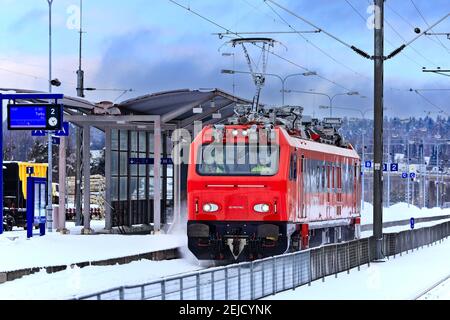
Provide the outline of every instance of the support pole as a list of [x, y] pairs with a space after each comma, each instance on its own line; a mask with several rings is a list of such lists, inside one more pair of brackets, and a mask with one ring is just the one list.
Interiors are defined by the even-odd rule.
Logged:
[[[0, 208], [4, 208], [3, 201], [3, 191], [4, 187], [3, 182], [3, 125], [1, 125], [0, 130], [0, 183]], [[2, 111], [1, 113], [0, 111], [0, 123], [3, 124], [3, 97], [1, 93], [0, 94], [0, 107]], [[3, 210], [0, 210], [0, 235], [4, 233], [3, 226]]]
[[408, 173], [407, 180], [407, 200], [408, 208], [410, 207], [410, 203], [411, 201], [410, 196], [411, 198], [410, 185], [410, 146], [409, 135], [408, 133], [407, 146], [407, 163], [408, 167], [407, 168], [407, 175]]
[[362, 134], [362, 187], [361, 206], [362, 210], [364, 210], [365, 196], [365, 177], [366, 173], [365, 162], [365, 131], [363, 131]]
[[58, 220], [57, 231], [64, 234], [69, 232], [66, 228], [66, 145], [67, 137], [60, 137], [59, 156], [59, 199]]
[[82, 194], [81, 190], [82, 174], [82, 129], [78, 126], [76, 126], [76, 152], [75, 185], [75, 195], [74, 199], [75, 209], [75, 226], [82, 226]]
[[383, 181], [382, 177], [383, 143], [383, 101], [384, 51], [384, 0], [375, 0], [375, 18], [374, 45], [375, 49], [374, 60], [374, 144], [374, 161], [373, 200], [374, 204], [373, 221], [373, 234], [376, 242], [375, 251], [375, 259], [379, 260], [383, 259], [382, 248], [382, 244], [383, 236], [382, 232], [383, 210], [382, 200], [383, 196], [382, 191]]
[[112, 218], [111, 197], [111, 184], [112, 180], [111, 173], [111, 165], [112, 161], [111, 152], [111, 147], [112, 137], [111, 128], [106, 128], [105, 131], [105, 190], [105, 196], [104, 194], [105, 202], [105, 230], [112, 230]]
[[[436, 186], [436, 202], [438, 209], [440, 206], [440, 202], [439, 185], [440, 170], [439, 161], [439, 142], [436, 146], [436, 151], [437, 155], [436, 157], [437, 161], [437, 165]], [[424, 189], [425, 191], [425, 188]]]
[[153, 196], [154, 201], [153, 205], [154, 219], [154, 232], [159, 234], [161, 227], [161, 197], [160, 193], [161, 187], [160, 177], [161, 159], [161, 120], [157, 119], [154, 123], [154, 198]]
[[391, 172], [390, 167], [392, 163], [391, 146], [391, 133], [389, 130], [388, 141], [388, 154], [387, 173], [388, 177], [387, 190], [387, 207], [390, 207], [390, 202], [391, 184]]
[[90, 227], [90, 126], [86, 124], [83, 128], [83, 228], [81, 232], [83, 234], [91, 234], [92, 230]]

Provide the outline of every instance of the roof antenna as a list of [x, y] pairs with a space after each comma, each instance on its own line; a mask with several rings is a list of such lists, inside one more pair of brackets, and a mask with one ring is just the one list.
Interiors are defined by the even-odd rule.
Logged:
[[77, 92], [77, 96], [80, 97], [84, 98], [85, 97], [84, 92], [84, 72], [82, 69], [82, 33], [83, 35], [82, 26], [82, 0], [80, 0], [80, 19], [79, 40], [79, 67], [77, 71], [76, 70], [77, 78], [77, 89], [76, 87]]

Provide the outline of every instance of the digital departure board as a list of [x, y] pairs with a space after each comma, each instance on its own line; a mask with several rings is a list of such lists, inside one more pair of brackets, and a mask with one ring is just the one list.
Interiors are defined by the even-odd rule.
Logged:
[[62, 124], [62, 117], [63, 113], [62, 109], [62, 105], [58, 104], [8, 104], [8, 130], [61, 130]]

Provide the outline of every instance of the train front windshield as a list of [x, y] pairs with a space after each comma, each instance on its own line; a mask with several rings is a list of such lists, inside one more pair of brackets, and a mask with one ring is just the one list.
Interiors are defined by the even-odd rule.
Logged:
[[274, 144], [272, 145], [233, 144], [235, 145], [212, 144], [202, 145], [198, 153], [197, 173], [201, 175], [218, 176], [270, 176], [274, 175], [278, 172], [279, 164], [279, 146]]

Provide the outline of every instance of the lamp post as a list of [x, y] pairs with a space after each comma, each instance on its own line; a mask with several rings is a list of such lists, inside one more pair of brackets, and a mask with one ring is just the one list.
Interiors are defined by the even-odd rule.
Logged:
[[[268, 73], [260, 74], [262, 73], [257, 73], [257, 75], [270, 76], [278, 78], [281, 82], [282, 86], [281, 93], [282, 91], [282, 104], [284, 107], [285, 103], [285, 92], [286, 92], [285, 88], [285, 84], [288, 79], [295, 76], [310, 76], [317, 75], [317, 73], [315, 72], [303, 72], [305, 73], [300, 73], [290, 74], [284, 77], [281, 76], [277, 74]], [[240, 74], [253, 74], [250, 72], [224, 69], [220, 71], [223, 74], [233, 74], [231, 75]]]
[[341, 96], [346, 95], [351, 96], [360, 95], [359, 92], [355, 91], [352, 91], [344, 93], [339, 93], [332, 96], [329, 95], [325, 93], [311, 91], [293, 90], [285, 90], [285, 92], [289, 93], [293, 92], [294, 93], [298, 93], [311, 94], [325, 96], [329, 99], [330, 118], [331, 117], [332, 117], [333, 101], [337, 96]]
[[[52, 136], [50, 130], [48, 133], [48, 165], [47, 174], [48, 178], [47, 187], [48, 192], [47, 199], [47, 228], [48, 232], [52, 232], [53, 226], [53, 217], [52, 194], [52, 183], [53, 179], [52, 174]], [[49, 93], [53, 92], [52, 91], [52, 6], [53, 0], [47, 0], [49, 8], [49, 77], [48, 82], [49, 88]]]

